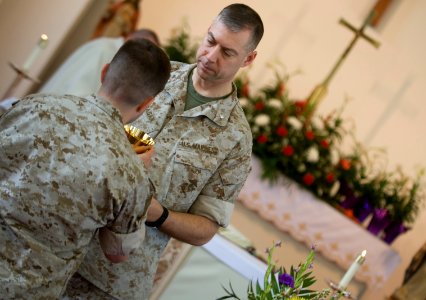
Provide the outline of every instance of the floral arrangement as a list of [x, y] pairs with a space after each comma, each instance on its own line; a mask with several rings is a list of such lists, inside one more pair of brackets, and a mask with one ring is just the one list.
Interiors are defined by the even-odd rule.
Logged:
[[[246, 73], [241, 74], [235, 81], [239, 98], [253, 133], [253, 153], [261, 160], [263, 171], [263, 179], [273, 182], [282, 175], [297, 182], [322, 200], [327, 202], [356, 222], [365, 225], [366, 229], [389, 244], [393, 242], [398, 235], [409, 230], [426, 198], [423, 179], [424, 171], [420, 170], [415, 177], [409, 177], [399, 168], [393, 171], [386, 170], [386, 165], [378, 163], [386, 161], [386, 152], [364, 148], [354, 137], [353, 128], [349, 128], [341, 116], [347, 101], [338, 109], [325, 116], [320, 116], [315, 113], [316, 105], [306, 100], [291, 99], [287, 87], [289, 79], [294, 75], [275, 70], [275, 82], [253, 93]], [[188, 25], [184, 25], [181, 29], [176, 29], [165, 48], [171, 59], [183, 62], [194, 62], [197, 45], [191, 42]], [[341, 151], [342, 141], [350, 138], [353, 146], [351, 151]]]
[[[383, 239], [386, 243], [391, 243], [400, 234], [408, 230], [413, 222], [425, 198], [424, 186], [422, 182], [424, 172], [420, 170], [415, 179], [405, 175], [400, 168], [391, 172], [386, 170], [386, 165], [377, 163], [385, 161], [385, 152], [364, 149], [353, 135], [353, 128], [348, 128], [347, 123], [343, 120], [342, 115], [346, 102], [337, 110], [325, 116], [320, 116], [315, 113], [315, 106], [305, 100], [290, 99], [286, 86], [291, 76], [275, 71], [275, 82], [255, 93], [251, 92], [250, 83], [245, 73], [236, 80], [240, 101], [252, 130], [253, 136], [253, 152], [262, 162], [263, 178], [274, 182], [281, 175], [294, 180], [321, 199], [327, 202], [358, 223], [365, 223], [367, 230]], [[351, 151], [341, 151], [344, 138], [350, 138], [353, 146]]]
[[197, 44], [192, 42], [189, 31], [189, 26], [184, 19], [182, 26], [178, 27], [174, 29], [170, 38], [164, 47], [165, 52], [169, 55], [170, 60], [175, 61], [186, 63], [191, 63], [195, 62], [196, 52], [198, 48]]
[[267, 263], [267, 269], [264, 276], [263, 288], [258, 281], [254, 288], [252, 283], [250, 283], [247, 289], [247, 295], [243, 298], [239, 298], [234, 291], [230, 283], [229, 288], [223, 288], [226, 293], [226, 295], [216, 300], [233, 299], [264, 300], [268, 299], [285, 300], [298, 300], [309, 299], [316, 300], [325, 299], [330, 293], [330, 289], [324, 289], [320, 291], [313, 291], [310, 288], [316, 281], [312, 274], [314, 255], [314, 247], [312, 247], [305, 261], [296, 267], [291, 266], [288, 272], [285, 268], [281, 267], [277, 270], [275, 265], [273, 262], [273, 252], [276, 247], [281, 247], [281, 242], [278, 242], [269, 249], [267, 249], [268, 256]]

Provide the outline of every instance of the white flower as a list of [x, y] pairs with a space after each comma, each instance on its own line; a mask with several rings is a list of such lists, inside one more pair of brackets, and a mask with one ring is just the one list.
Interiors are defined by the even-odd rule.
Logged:
[[330, 154], [330, 158], [332, 165], [337, 165], [339, 161], [340, 158], [339, 155], [338, 151], [335, 149], [331, 149]]
[[272, 107], [277, 109], [281, 109], [282, 107], [282, 101], [278, 99], [274, 98], [273, 98], [269, 100], [268, 99], [267, 105], [268, 105]]
[[270, 117], [268, 115], [264, 114], [259, 114], [259, 115], [255, 117], [254, 121], [256, 125], [260, 126], [264, 126], [268, 125], [270, 121]]
[[294, 129], [299, 130], [303, 127], [303, 124], [295, 117], [292, 116], [288, 118], [287, 121]]
[[239, 100], [240, 104], [243, 108], [248, 106], [249, 104], [249, 100], [247, 98], [243, 97], [241, 98], [239, 98]]
[[336, 180], [330, 190], [329, 193], [330, 196], [333, 197], [336, 195], [339, 190], [340, 186], [340, 182], [337, 180]]
[[319, 152], [318, 150], [314, 145], [307, 150], [307, 161], [314, 163], [318, 161], [319, 159]]
[[323, 120], [319, 117], [317, 116], [313, 116], [311, 120], [313, 127], [318, 129], [319, 130], [323, 130], [324, 128], [324, 124]]
[[300, 173], [301, 173], [305, 172], [306, 168], [307, 167], [303, 164], [300, 164], [297, 169]]

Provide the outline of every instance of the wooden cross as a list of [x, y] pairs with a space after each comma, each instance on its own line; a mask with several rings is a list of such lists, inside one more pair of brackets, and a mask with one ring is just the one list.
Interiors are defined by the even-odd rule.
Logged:
[[[379, 42], [368, 36], [364, 32], [365, 28], [369, 25], [374, 18], [377, 17], [382, 0], [378, 0], [373, 9], [372, 9], [360, 28], [358, 29], [353, 26], [343, 19], [340, 19], [339, 23], [349, 29], [354, 33], [354, 37], [342, 54], [339, 59], [334, 66], [331, 71], [325, 79], [321, 84], [317, 85], [309, 97], [307, 101], [307, 114], [311, 115], [320, 101], [323, 99], [327, 92], [328, 85], [345, 59], [356, 43], [360, 38], [364, 39], [374, 46], [376, 49], [380, 46]], [[380, 13], [384, 13], [381, 10]]]

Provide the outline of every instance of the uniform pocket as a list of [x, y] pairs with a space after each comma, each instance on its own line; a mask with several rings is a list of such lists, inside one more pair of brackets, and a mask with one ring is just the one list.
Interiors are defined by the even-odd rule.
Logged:
[[187, 149], [177, 148], [175, 155], [173, 168], [172, 179], [167, 197], [173, 203], [172, 205], [175, 210], [180, 211], [187, 211], [217, 168], [217, 158], [209, 154], [203, 153], [195, 149]]

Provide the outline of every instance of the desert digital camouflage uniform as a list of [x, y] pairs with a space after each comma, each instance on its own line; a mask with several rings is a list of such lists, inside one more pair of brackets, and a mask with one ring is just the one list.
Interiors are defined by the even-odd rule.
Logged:
[[96, 96], [85, 97], [42, 95], [27, 96], [0, 118], [0, 299], [58, 299], [65, 287], [67, 281], [77, 269], [87, 251], [89, 243], [96, 233], [97, 228], [106, 228], [108, 237], [114, 238], [124, 251], [137, 247], [144, 236], [145, 213], [152, 193], [152, 187], [140, 160], [127, 140], [119, 112], [110, 104]]
[[[150, 171], [150, 177], [154, 184], [158, 201], [172, 211], [184, 212], [204, 216], [225, 227], [229, 224], [234, 202], [248, 175], [250, 168], [252, 141], [251, 131], [235, 92], [225, 99], [215, 101], [184, 111], [188, 79], [188, 75], [195, 65], [172, 63], [171, 77], [163, 92], [158, 95], [155, 101], [133, 125], [144, 130], [156, 140], [155, 153]], [[93, 243], [86, 258], [78, 271], [82, 276], [101, 289], [120, 299], [148, 299], [160, 255], [170, 237], [156, 229], [147, 227], [145, 240], [127, 261], [119, 265], [111, 264], [101, 256], [99, 245]], [[86, 294], [83, 298], [97, 299]], [[76, 289], [69, 285], [70, 290]]]

